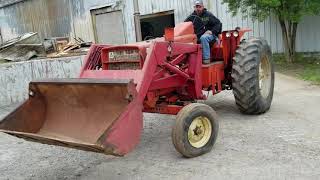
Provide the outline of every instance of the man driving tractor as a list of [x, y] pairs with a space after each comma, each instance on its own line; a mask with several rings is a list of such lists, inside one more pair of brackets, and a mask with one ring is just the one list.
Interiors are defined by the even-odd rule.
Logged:
[[218, 18], [217, 18], [210, 12], [205, 8], [202, 0], [195, 0], [194, 3], [194, 11], [185, 21], [185, 22], [189, 22], [189, 21], [193, 22], [194, 28], [198, 38], [198, 42], [201, 43], [203, 50], [203, 63], [205, 64], [209, 64], [210, 62], [210, 55], [211, 57], [210, 49], [210, 45], [211, 43], [215, 43], [218, 39], [218, 37], [222, 30], [222, 24]]

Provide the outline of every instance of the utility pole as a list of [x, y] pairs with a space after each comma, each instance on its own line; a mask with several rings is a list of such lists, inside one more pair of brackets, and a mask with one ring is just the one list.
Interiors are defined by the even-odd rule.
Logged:
[[140, 20], [140, 16], [139, 5], [138, 0], [133, 0], [134, 6], [134, 21], [135, 25], [136, 41], [138, 42], [142, 41], [141, 25]]

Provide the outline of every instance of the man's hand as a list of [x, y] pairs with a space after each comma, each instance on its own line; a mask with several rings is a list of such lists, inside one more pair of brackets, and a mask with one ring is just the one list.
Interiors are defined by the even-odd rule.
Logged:
[[212, 31], [208, 30], [204, 33], [207, 34], [212, 35], [213, 34]]

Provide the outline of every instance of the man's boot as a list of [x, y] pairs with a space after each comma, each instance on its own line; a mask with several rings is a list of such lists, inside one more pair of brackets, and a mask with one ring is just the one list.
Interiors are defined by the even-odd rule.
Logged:
[[203, 64], [210, 64], [210, 59], [203, 59]]

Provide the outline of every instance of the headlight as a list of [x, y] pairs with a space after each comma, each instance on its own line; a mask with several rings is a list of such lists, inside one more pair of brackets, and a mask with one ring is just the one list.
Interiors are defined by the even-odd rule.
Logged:
[[227, 38], [231, 37], [231, 33], [229, 32], [227, 32], [226, 35]]
[[236, 32], [233, 32], [234, 37], [238, 37], [239, 36], [239, 32], [238, 31], [234, 31]]

